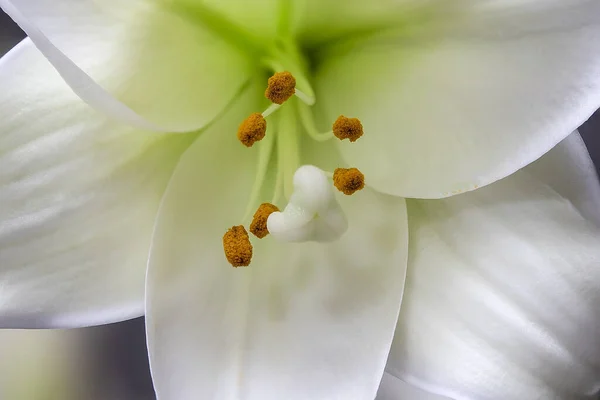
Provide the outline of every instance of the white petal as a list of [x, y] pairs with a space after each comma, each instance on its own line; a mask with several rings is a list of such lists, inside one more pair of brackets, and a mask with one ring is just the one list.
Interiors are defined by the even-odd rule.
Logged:
[[377, 394], [376, 400], [450, 400], [449, 398], [432, 394], [409, 384], [386, 372], [383, 377]]
[[404, 299], [387, 371], [407, 382], [435, 393], [457, 399], [521, 400], [526, 399], [591, 399], [600, 387], [600, 230], [582, 217], [572, 205], [547, 186], [522, 171], [481, 190], [442, 200], [416, 200], [408, 202], [410, 241], [409, 265]]
[[[147, 278], [147, 329], [150, 359], [155, 387], [159, 400], [218, 399], [353, 399], [374, 398], [387, 356], [402, 292], [407, 241], [404, 201], [366, 190], [344, 199], [343, 206], [349, 218], [349, 230], [339, 241], [327, 245], [312, 243], [295, 244], [279, 243], [268, 236], [261, 240], [252, 237], [254, 253], [251, 265], [245, 268], [231, 268], [223, 255], [222, 236], [230, 226], [239, 224], [252, 183], [254, 151], [237, 144], [234, 136], [220, 133], [234, 130], [240, 118], [232, 118], [203, 134], [184, 156], [168, 189], [158, 220]], [[213, 150], [213, 157], [197, 157], [200, 146]]]
[[[293, 0], [255, 0], [251, 1], [245, 0], [203, 0], [201, 4], [223, 14], [224, 16], [245, 29], [252, 34], [256, 35], [266, 42], [274, 37], [277, 33], [279, 23], [280, 9], [282, 3], [293, 3]], [[200, 3], [196, 0], [176, 0], [181, 3], [188, 6], [191, 11], [196, 4]]]
[[445, 0], [337, 0], [322, 1], [318, 0], [305, 0], [301, 2], [295, 2], [296, 7], [295, 12], [299, 14], [296, 30], [302, 41], [315, 45], [336, 40], [344, 40], [349, 37], [363, 37], [377, 30], [396, 26], [414, 11], [433, 4], [442, 6]]
[[105, 323], [140, 316], [143, 312], [144, 274], [153, 223], [161, 196], [178, 157], [189, 139], [185, 136], [148, 135], [114, 123], [110, 123], [75, 96], [47, 61], [27, 39], [5, 56], [0, 63], [0, 202], [0, 327], [39, 327], [76, 326]]
[[230, 101], [248, 79], [249, 73], [247, 63], [242, 54], [200, 24], [193, 24], [159, 2], [154, 3], [143, 0], [132, 0], [127, 2], [84, 0], [59, 0], [50, 2], [42, 0], [0, 0], [0, 7], [18, 23], [76, 93], [88, 104], [111, 117], [141, 129], [180, 132], [197, 130], [212, 120]]
[[527, 167], [527, 171], [543, 182], [549, 185], [562, 196], [571, 201], [584, 217], [600, 226], [600, 181], [596, 170], [584, 142], [578, 132], [574, 132], [549, 152], [538, 160]]
[[546, 0], [533, 2], [484, 2], [465, 9], [461, 23], [449, 24], [447, 17], [421, 26], [410, 26], [398, 36], [351, 45], [352, 52], [337, 47], [317, 72], [317, 98], [329, 123], [341, 114], [361, 118], [366, 134], [356, 143], [339, 143], [347, 162], [365, 173], [371, 186], [383, 192], [409, 197], [432, 198], [448, 196], [477, 188], [506, 176], [537, 159], [573, 131], [599, 107], [600, 99], [600, 2], [585, 0], [570, 1], [567, 6]]

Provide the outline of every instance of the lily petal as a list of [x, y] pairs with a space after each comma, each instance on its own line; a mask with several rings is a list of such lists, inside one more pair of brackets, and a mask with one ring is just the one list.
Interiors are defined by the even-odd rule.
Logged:
[[277, 33], [279, 21], [283, 7], [288, 7], [291, 12], [293, 0], [255, 0], [251, 1], [243, 0], [180, 0], [174, 0], [178, 3], [191, 8], [199, 4], [221, 14], [239, 26], [245, 29], [263, 40], [268, 40], [273, 38]]
[[[447, 3], [443, 0], [338, 0], [323, 1], [317, 0], [305, 0], [297, 3], [295, 11], [299, 14], [296, 30], [299, 37], [307, 46], [316, 46], [337, 41], [344, 41], [347, 37], [365, 36], [381, 29], [386, 29], [414, 19], [415, 15], [425, 10], [429, 11], [446, 9]], [[459, 4], [455, 0], [454, 4]]]
[[221, 239], [228, 227], [239, 224], [253, 180], [255, 152], [237, 144], [234, 134], [237, 122], [248, 114], [241, 112], [239, 117], [227, 119], [202, 135], [182, 158], [164, 199], [158, 219], [147, 277], [147, 330], [150, 361], [156, 391], [159, 399], [304, 399], [336, 398], [353, 399], [374, 398], [388, 354], [403, 289], [407, 243], [404, 200], [379, 194], [367, 189], [341, 201], [349, 220], [349, 231], [338, 241], [327, 245], [312, 243], [294, 244], [277, 242], [271, 235], [261, 240], [252, 237], [254, 252], [251, 266], [233, 269], [224, 258]]
[[16, 21], [53, 65], [77, 95], [91, 106], [113, 118], [141, 129], [171, 132], [184, 132], [197, 130], [211, 121], [231, 100], [248, 80], [250, 70], [246, 59], [229, 44], [200, 24], [193, 24], [166, 7], [165, 2], [154, 2], [143, 0], [132, 0], [127, 2], [84, 0], [60, 0], [49, 2], [42, 0], [0, 0], [0, 7]]
[[409, 384], [386, 372], [383, 377], [377, 394], [376, 400], [451, 400], [444, 396], [440, 396], [427, 392]]
[[428, 391], [458, 400], [467, 399], [591, 399], [600, 390], [600, 229], [582, 217], [570, 203], [546, 185], [533, 178], [525, 170], [483, 189], [444, 200], [414, 200], [408, 202], [410, 239], [410, 255], [405, 294], [387, 370], [403, 380]]
[[487, 1], [483, 4], [471, 3], [454, 23], [429, 23], [427, 30], [411, 29], [394, 36], [351, 45], [352, 52], [343, 52], [344, 47], [334, 49], [319, 68], [317, 79], [317, 97], [329, 122], [341, 114], [360, 118], [365, 128], [365, 134], [358, 144], [338, 143], [349, 164], [357, 166], [368, 177], [370, 185], [383, 192], [406, 197], [429, 198], [445, 197], [471, 190], [503, 178], [540, 157], [584, 122], [600, 105], [600, 6], [597, 1], [577, 0], [561, 6], [556, 1], [514, 2]]
[[143, 313], [144, 275], [153, 223], [161, 196], [177, 159], [192, 137], [185, 135], [149, 135], [133, 131], [129, 127], [109, 122], [75, 96], [48, 62], [27, 38], [0, 61], [0, 196], [0, 327], [69, 327], [107, 323], [138, 316]]
[[595, 167], [591, 159], [585, 144], [578, 132], [574, 132], [541, 158], [527, 167], [527, 171], [536, 178], [550, 186], [562, 196], [569, 200], [579, 211], [584, 218], [600, 226], [600, 181]]

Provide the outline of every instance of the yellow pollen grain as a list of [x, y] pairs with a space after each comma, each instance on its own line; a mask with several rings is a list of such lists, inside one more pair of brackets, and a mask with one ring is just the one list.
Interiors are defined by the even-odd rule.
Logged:
[[225, 233], [223, 237], [223, 246], [225, 255], [229, 263], [234, 267], [245, 267], [249, 265], [251, 261], [253, 253], [253, 247], [250, 241], [249, 236], [244, 226], [240, 225], [238, 226], [234, 226]]
[[265, 93], [265, 97], [274, 103], [281, 105], [293, 95], [295, 94], [296, 80], [290, 72], [285, 71], [276, 73], [268, 79], [268, 85]]
[[274, 212], [279, 211], [278, 207], [270, 203], [262, 203], [259, 207], [255, 213], [252, 221], [250, 227], [250, 232], [254, 234], [257, 237], [261, 239], [268, 235], [269, 233], [267, 226], [267, 220], [270, 215]]
[[251, 147], [256, 142], [262, 140], [265, 136], [267, 125], [265, 118], [263, 117], [261, 113], [253, 113], [239, 125], [237, 136], [240, 142], [247, 147]]
[[364, 176], [357, 168], [336, 168], [333, 175], [334, 186], [340, 191], [347, 195], [351, 195], [357, 191], [363, 189], [365, 185], [365, 181]]
[[348, 139], [353, 142], [359, 139], [363, 134], [363, 128], [362, 124], [359, 119], [355, 118], [350, 118], [340, 115], [336, 120], [333, 125], [332, 129], [334, 134], [337, 138], [341, 140]]

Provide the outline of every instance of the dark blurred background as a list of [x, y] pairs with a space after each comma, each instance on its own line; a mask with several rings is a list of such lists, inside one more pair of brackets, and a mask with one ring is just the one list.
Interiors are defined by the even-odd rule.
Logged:
[[[34, 332], [16, 331], [9, 338], [0, 331], [0, 343], [4, 342], [5, 347], [12, 347], [15, 360], [8, 363], [8, 368], [14, 369], [10, 365], [20, 362], [31, 355], [33, 349], [31, 343], [25, 341], [21, 344], [26, 347], [22, 352], [17, 348], [21, 343], [15, 337], [26, 335], [42, 342], [41, 351], [47, 351], [48, 368], [53, 368], [54, 359], [69, 358], [70, 372], [75, 371], [77, 375], [65, 375], [78, 382], [63, 382], [63, 384], [78, 386], [73, 388], [73, 400], [85, 399], [90, 400], [112, 399], [117, 400], [153, 400], [154, 396], [149, 369], [145, 344], [144, 321], [142, 317], [131, 321], [97, 327], [65, 331], [67, 344], [60, 341], [60, 355], [53, 354], [50, 347], [58, 345], [50, 338], [51, 332], [38, 331]], [[598, 170], [600, 165], [600, 112], [596, 112], [594, 116], [579, 129], [586, 143]], [[24, 33], [4, 14], [0, 10], [0, 57], [25, 37]], [[28, 400], [55, 400], [52, 394], [37, 393], [41, 396], [33, 398], [28, 395]], [[1, 365], [7, 359], [6, 354], [1, 354], [0, 360], [0, 375], [6, 366]], [[33, 384], [30, 380], [24, 384]]]

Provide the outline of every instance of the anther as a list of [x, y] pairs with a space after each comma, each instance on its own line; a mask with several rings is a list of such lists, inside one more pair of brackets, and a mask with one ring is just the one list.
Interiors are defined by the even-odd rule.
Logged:
[[275, 103], [281, 105], [293, 95], [295, 94], [296, 80], [290, 72], [285, 71], [276, 73], [268, 79], [268, 85], [265, 93], [265, 97]]
[[244, 226], [240, 225], [238, 226], [234, 226], [227, 231], [223, 237], [223, 246], [225, 255], [229, 263], [234, 267], [248, 266], [250, 264], [253, 253], [253, 248], [251, 242], [250, 244], [249, 236]]
[[347, 195], [351, 195], [357, 191], [363, 189], [365, 185], [365, 181], [364, 176], [357, 168], [336, 168], [333, 175], [333, 179], [335, 187], [340, 191]]
[[363, 127], [359, 119], [355, 118], [348, 118], [342, 115], [340, 115], [336, 120], [333, 125], [332, 129], [334, 134], [339, 140], [348, 139], [353, 142], [360, 138], [363, 134]]
[[240, 142], [247, 147], [251, 147], [254, 143], [263, 139], [265, 135], [267, 124], [265, 119], [261, 113], [253, 113], [239, 125], [237, 136]]
[[267, 226], [267, 221], [269, 216], [274, 212], [280, 211], [278, 207], [270, 203], [262, 203], [259, 207], [255, 213], [252, 221], [250, 227], [250, 232], [254, 234], [257, 237], [261, 239], [268, 235], [269, 233]]

